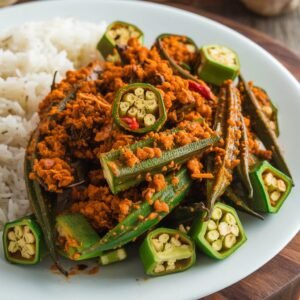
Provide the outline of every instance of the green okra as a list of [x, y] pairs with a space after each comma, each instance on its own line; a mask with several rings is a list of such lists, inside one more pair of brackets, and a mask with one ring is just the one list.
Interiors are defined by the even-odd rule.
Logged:
[[96, 231], [92, 227], [87, 220], [82, 214], [78, 213], [72, 213], [68, 214], [64, 214], [57, 216], [56, 221], [57, 239], [59, 247], [60, 253], [70, 259], [75, 260], [82, 260], [91, 258], [97, 256], [92, 254], [88, 255], [83, 255], [82, 252], [86, 249], [97, 243], [100, 238]]
[[224, 81], [229, 79], [234, 80], [239, 73], [240, 68], [240, 64], [238, 56], [235, 52], [227, 47], [219, 45], [204, 45], [200, 50], [201, 60], [196, 72], [199, 78], [205, 81], [218, 86], [222, 85]]
[[139, 134], [143, 134], [150, 131], [159, 131], [163, 126], [167, 119], [167, 115], [164, 103], [160, 93], [154, 86], [146, 83], [132, 83], [118, 90], [113, 103], [112, 115], [116, 124], [122, 128], [133, 133]]
[[5, 257], [10, 263], [26, 265], [33, 265], [39, 263], [43, 258], [46, 254], [46, 246], [44, 240], [42, 231], [40, 227], [36, 221], [35, 217], [33, 216], [27, 216], [11, 222], [5, 224], [2, 237]]
[[148, 234], [144, 240], [139, 250], [141, 260], [144, 266], [145, 272], [147, 275], [158, 276], [170, 274], [184, 271], [191, 267], [195, 263], [196, 259], [195, 247], [194, 243], [189, 236], [178, 230], [166, 228], [157, 228]]
[[235, 209], [225, 204], [218, 202], [214, 207], [209, 221], [205, 216], [206, 212], [201, 213], [195, 220], [189, 233], [195, 242], [196, 246], [203, 252], [211, 257], [218, 259], [223, 259], [229, 256], [239, 248], [247, 239], [243, 227], [235, 210]]
[[[176, 185], [172, 184], [173, 175], [169, 175], [166, 179], [167, 186], [162, 190], [153, 194], [151, 199], [152, 203], [151, 204], [145, 200], [140, 204], [138, 208], [133, 208], [132, 210], [126, 218], [112, 229], [94, 245], [83, 251], [83, 255], [94, 255], [96, 254], [101, 255], [103, 251], [119, 248], [135, 239], [160, 222], [160, 220], [170, 213], [185, 197], [190, 189], [192, 183], [187, 170], [183, 168], [175, 174], [178, 180], [178, 184]], [[162, 211], [156, 212], [153, 206], [156, 200], [166, 203], [169, 211]]]
[[198, 53], [198, 48], [195, 42], [190, 38], [186, 36], [170, 34], [165, 33], [160, 35], [156, 38], [156, 40], [154, 46], [156, 46], [158, 50], [161, 57], [169, 62], [170, 65], [174, 72], [184, 78], [189, 79], [195, 80], [196, 78], [195, 76], [191, 74], [191, 72], [194, 68], [194, 66], [188, 65], [186, 63], [182, 62], [177, 62], [171, 57], [163, 46], [163, 39], [167, 37], [174, 36], [181, 37], [179, 38], [183, 38], [186, 40], [185, 44], [192, 50], [193, 48], [195, 52]]
[[[221, 88], [219, 101], [220, 101], [219, 107], [216, 112], [216, 118], [214, 128], [219, 135], [224, 138], [224, 154], [221, 159], [221, 163], [216, 166], [213, 165], [212, 156], [208, 160], [208, 171], [214, 173], [214, 178], [210, 180], [207, 180], [207, 205], [209, 212], [206, 218], [210, 218], [214, 205], [223, 194], [232, 181], [232, 177], [233, 169], [231, 165], [232, 161], [236, 160], [238, 155], [240, 126], [239, 125], [241, 112], [240, 105], [240, 100], [236, 89], [232, 83], [226, 83]], [[227, 123], [229, 119], [232, 124]]]
[[253, 200], [249, 200], [249, 205], [254, 209], [261, 212], [265, 212], [274, 213], [278, 212], [281, 207], [291, 191], [292, 187], [292, 179], [274, 167], [267, 161], [262, 161], [253, 166], [250, 171], [250, 177], [252, 184], [254, 188], [254, 195]]
[[125, 260], [127, 258], [127, 254], [125, 248], [120, 248], [115, 250], [114, 250], [103, 253], [99, 258], [99, 264], [103, 265], [107, 265]]
[[122, 46], [127, 45], [129, 38], [137, 38], [143, 45], [144, 36], [143, 32], [136, 26], [132, 24], [121, 21], [115, 21], [108, 26], [104, 34], [98, 43], [97, 48], [103, 57], [104, 59], [112, 61], [118, 60], [118, 55], [116, 49], [116, 45]]
[[[135, 186], [144, 181], [147, 173], [154, 174], [162, 172], [163, 167], [167, 167], [172, 161], [174, 166], [185, 162], [190, 158], [198, 154], [207, 147], [215, 143], [220, 139], [216, 136], [211, 136], [211, 137], [194, 142], [190, 144], [178, 147], [174, 147], [172, 150], [163, 151], [160, 157], [144, 160], [130, 167], [122, 162], [122, 149], [113, 150], [107, 153], [100, 154], [100, 162], [103, 170], [104, 176], [109, 186], [111, 191], [115, 194], [121, 191], [127, 190], [130, 187]], [[134, 153], [137, 148], [149, 147], [153, 147], [155, 142], [154, 138], [148, 138], [150, 139], [143, 140], [129, 146], [126, 148]]]
[[258, 137], [263, 143], [267, 149], [272, 151], [272, 160], [274, 161], [274, 165], [282, 172], [291, 178], [292, 177], [277, 140], [275, 133], [269, 126], [268, 120], [264, 114], [261, 110], [260, 106], [254, 94], [245, 79], [240, 74], [239, 77], [240, 81], [243, 85], [245, 90], [245, 97], [243, 103], [243, 109], [248, 113], [250, 117], [251, 123], [255, 132]]

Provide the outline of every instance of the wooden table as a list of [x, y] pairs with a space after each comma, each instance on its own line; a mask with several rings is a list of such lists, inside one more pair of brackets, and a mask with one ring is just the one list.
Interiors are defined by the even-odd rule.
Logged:
[[[281, 61], [293, 74], [300, 82], [300, 58], [291, 51], [285, 48], [283, 44], [287, 45], [291, 50], [300, 51], [300, 8], [291, 14], [272, 18], [266, 18], [260, 17], [246, 10], [240, 2], [231, 0], [152, 0], [152, 2], [156, 2], [178, 7], [212, 18], [238, 31], [247, 36], [266, 49]], [[201, 300], [254, 300], [258, 299], [287, 300], [300, 300], [300, 233], [298, 233], [294, 239], [274, 258], [257, 271], [239, 282], [225, 289], [204, 298]], [[276, 42], [273, 38], [278, 39], [281, 43]], [[28, 2], [28, 0], [23, 0], [22, 2]], [[258, 29], [257, 31], [250, 28]]]

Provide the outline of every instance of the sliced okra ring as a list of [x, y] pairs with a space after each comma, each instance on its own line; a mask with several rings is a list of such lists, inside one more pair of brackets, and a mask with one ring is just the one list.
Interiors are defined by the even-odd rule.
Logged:
[[113, 116], [116, 123], [121, 127], [129, 131], [136, 133], [145, 133], [151, 131], [158, 131], [164, 124], [167, 118], [166, 111], [160, 92], [152, 85], [143, 83], [133, 83], [122, 88], [118, 91], [113, 104]]
[[254, 188], [254, 200], [248, 203], [257, 211], [264, 212], [275, 213], [279, 211], [285, 200], [288, 196], [291, 190], [292, 186], [292, 179], [274, 167], [267, 161], [263, 161], [258, 163], [251, 169], [249, 174], [252, 184]]
[[17, 264], [32, 265], [39, 263], [46, 254], [46, 248], [41, 228], [40, 227], [35, 220], [34, 216], [28, 216], [5, 224], [3, 234], [3, 244], [5, 257], [9, 262]]
[[169, 54], [167, 50], [163, 45], [163, 40], [166, 38], [173, 36], [182, 39], [182, 43], [186, 45], [186, 48], [189, 52], [198, 54], [198, 48], [195, 42], [190, 38], [186, 36], [180, 35], [164, 34], [160, 34], [156, 39], [155, 45], [157, 48], [161, 57], [169, 62], [170, 65], [173, 70], [176, 74], [178, 74], [184, 78], [191, 79], [195, 79], [195, 77], [190, 73], [194, 68], [194, 66], [189, 65], [185, 62], [179, 62], [177, 61]]
[[224, 81], [229, 79], [234, 80], [239, 73], [240, 68], [240, 64], [238, 56], [234, 51], [224, 46], [218, 45], [206, 45], [201, 48], [200, 53], [201, 57], [201, 61], [196, 71], [199, 78], [205, 81], [215, 85], [220, 86]]
[[115, 61], [119, 59], [118, 52], [117, 54], [116, 47], [118, 45], [122, 46], [127, 45], [130, 38], [137, 38], [142, 45], [143, 43], [144, 36], [142, 31], [136, 26], [132, 24], [119, 21], [117, 21], [112, 23], [108, 26], [106, 31], [98, 43], [97, 48], [103, 57], [105, 59], [109, 61]]
[[82, 255], [82, 251], [90, 247], [96, 243], [100, 238], [96, 231], [92, 227], [87, 220], [82, 214], [78, 213], [70, 214], [64, 214], [57, 216], [56, 221], [56, 229], [58, 234], [57, 241], [59, 248], [61, 254], [66, 257], [72, 260], [80, 260], [92, 258], [98, 256], [98, 254], [89, 253], [89, 255]]
[[194, 243], [188, 236], [179, 230], [164, 228], [159, 228], [149, 233], [143, 242], [139, 250], [140, 255], [145, 271], [147, 275], [157, 276], [184, 271], [192, 266], [195, 262], [196, 256]]
[[206, 212], [201, 213], [199, 217], [195, 219], [191, 229], [190, 234], [195, 242], [196, 246], [205, 253], [210, 256], [217, 259], [223, 259], [229, 256], [241, 246], [247, 239], [243, 228], [235, 209], [222, 203], [218, 203], [214, 206], [210, 221], [204, 221]]
[[103, 265], [107, 265], [125, 260], [127, 258], [127, 254], [124, 248], [118, 248], [120, 249], [113, 250], [102, 254], [99, 258], [99, 264]]

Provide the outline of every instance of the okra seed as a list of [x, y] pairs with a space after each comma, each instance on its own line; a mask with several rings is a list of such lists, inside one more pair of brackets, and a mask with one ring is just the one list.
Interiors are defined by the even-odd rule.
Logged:
[[276, 202], [277, 201], [280, 199], [281, 195], [282, 194], [278, 191], [273, 191], [275, 192], [272, 192], [270, 196], [271, 200]]
[[8, 251], [11, 253], [16, 253], [19, 249], [18, 243], [14, 241], [10, 241], [8, 247]]
[[165, 233], [164, 233], [162, 234], [158, 237], [158, 239], [159, 241], [165, 244], [166, 243], [169, 241], [169, 235]]
[[25, 252], [26, 251], [29, 255], [34, 255], [35, 253], [35, 249], [34, 245], [30, 244], [26, 244], [23, 248]]
[[24, 226], [24, 234], [30, 232], [31, 232], [31, 230], [29, 226]]
[[273, 116], [272, 115], [272, 111], [273, 112], [271, 107], [266, 105], [265, 104], [262, 109], [265, 114], [269, 117]]
[[170, 265], [174, 265], [176, 261], [176, 259], [172, 259], [168, 260], [167, 264], [170, 266]]
[[268, 188], [269, 191], [272, 191], [277, 189], [277, 180], [274, 176], [272, 180], [272, 181], [269, 187]]
[[229, 225], [225, 222], [220, 222], [220, 225], [219, 223], [218, 228], [220, 235], [225, 236], [229, 233], [230, 233], [230, 229]]
[[140, 87], [139, 87], [137, 88], [136, 88], [134, 92], [136, 96], [144, 96], [144, 89]]
[[186, 44], [186, 46], [187, 50], [191, 53], [195, 53], [196, 50], [194, 45], [190, 44]]
[[121, 102], [119, 107], [120, 111], [120, 115], [122, 116], [126, 115], [127, 112], [130, 107], [130, 104], [127, 102]]
[[149, 90], [147, 92], [146, 90], [145, 96], [146, 100], [155, 100], [156, 98], [156, 96], [154, 92]]
[[151, 114], [155, 114], [155, 112], [156, 112], [158, 108], [158, 104], [156, 100], [155, 99], [153, 100], [146, 100], [145, 103], [145, 108], [147, 113]]
[[180, 224], [178, 228], [179, 230], [180, 231], [184, 233], [187, 233], [186, 229], [183, 224]]
[[171, 244], [172, 244], [177, 247], [179, 247], [181, 244], [180, 240], [177, 239], [173, 237], [171, 239]]
[[17, 225], [14, 227], [14, 231], [17, 238], [18, 239], [22, 238], [23, 234], [23, 230], [21, 226]]
[[150, 114], [146, 114], [144, 118], [144, 123], [146, 127], [151, 126], [156, 122], [156, 119], [154, 115]]
[[272, 183], [274, 177], [272, 173], [270, 172], [268, 172], [264, 177], [264, 182], [266, 186], [270, 186]]
[[172, 249], [175, 247], [170, 243], [166, 243], [164, 249], [164, 251], [167, 251]]
[[212, 230], [217, 229], [217, 225], [213, 220], [209, 220], [207, 224], [207, 226], [208, 230]]
[[25, 240], [26, 239], [22, 238], [17, 241], [17, 242], [19, 246], [19, 247], [23, 248], [26, 244]]
[[154, 270], [155, 273], [159, 273], [164, 271], [165, 269], [165, 268], [162, 264], [158, 264], [158, 266], [157, 264]]
[[224, 217], [224, 221], [228, 224], [233, 225], [231, 224], [236, 224], [236, 220], [234, 216], [230, 213], [226, 213]]
[[236, 238], [235, 235], [231, 234], [227, 234], [229, 235], [225, 236], [224, 241], [224, 247], [227, 249], [229, 249], [233, 247], [236, 242]]
[[124, 95], [123, 100], [127, 102], [131, 105], [133, 105], [133, 104], [136, 100], [136, 96], [132, 93], [128, 93]]
[[145, 105], [145, 101], [142, 99], [138, 99], [134, 102], [134, 106], [138, 109], [144, 109]]
[[281, 192], [285, 192], [286, 190], [286, 185], [284, 181], [280, 179], [278, 179], [277, 182], [277, 186], [279, 191]]
[[230, 224], [230, 232], [237, 237], [239, 236], [239, 228], [236, 224], [232, 224], [231, 226]]
[[167, 271], [171, 270], [170, 271], [175, 269], [175, 264], [171, 265], [168, 265], [166, 269]]
[[152, 242], [154, 247], [157, 252], [159, 252], [163, 250], [163, 243], [157, 239], [152, 239]]
[[220, 235], [218, 231], [216, 230], [210, 230], [212, 231], [208, 231], [206, 235], [206, 239], [211, 243], [219, 238]]
[[187, 249], [189, 246], [186, 244], [182, 244], [180, 247], [180, 248], [185, 249]]
[[28, 243], [33, 243], [35, 242], [35, 238], [33, 234], [31, 233], [26, 233], [24, 234], [24, 238], [27, 244]]
[[135, 107], [131, 107], [128, 111], [128, 116], [133, 117], [135, 117], [137, 114], [137, 108]]
[[271, 121], [270, 123], [269, 121], [269, 125], [270, 129], [274, 131], [276, 128], [275, 122]]
[[16, 235], [14, 231], [10, 231], [9, 233], [8, 231], [8, 239], [11, 241], [16, 241]]
[[213, 209], [212, 215], [212, 219], [218, 221], [216, 220], [220, 220], [222, 216], [222, 210], [220, 208], [216, 207]]
[[214, 250], [216, 251], [220, 251], [222, 248], [222, 241], [223, 240], [219, 239], [215, 241], [211, 244], [211, 245]]

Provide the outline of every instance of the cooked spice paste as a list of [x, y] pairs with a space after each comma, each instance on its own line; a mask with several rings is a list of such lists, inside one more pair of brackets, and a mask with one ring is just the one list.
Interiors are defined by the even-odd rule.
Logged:
[[[34, 168], [29, 178], [39, 181], [50, 192], [62, 193], [66, 188], [70, 188], [71, 205], [68, 209], [73, 212], [80, 212], [90, 220], [93, 227], [100, 231], [110, 229], [126, 217], [132, 208], [133, 204], [143, 201], [142, 195], [149, 200], [149, 196], [165, 187], [164, 172], [148, 177], [148, 186], [137, 187], [114, 196], [110, 191], [103, 176], [98, 158], [99, 154], [107, 152], [113, 149], [122, 149], [121, 162], [131, 168], [145, 160], [161, 157], [163, 151], [172, 149], [176, 146], [183, 146], [208, 137], [213, 133], [213, 114], [216, 108], [216, 102], [208, 100], [199, 93], [189, 88], [189, 81], [175, 74], [166, 60], [162, 60], [156, 47], [148, 49], [141, 45], [139, 41], [133, 38], [129, 40], [127, 49], [123, 51], [122, 56], [126, 64], [106, 62], [95, 62], [77, 71], [69, 71], [61, 83], [55, 84], [54, 88], [39, 106], [39, 112], [41, 119], [38, 129], [41, 137], [37, 144], [37, 151], [38, 157], [34, 162]], [[161, 93], [168, 116], [166, 127], [179, 127], [178, 131], [173, 134], [149, 132], [146, 137], [155, 138], [155, 147], [139, 147], [134, 151], [122, 147], [132, 144], [139, 139], [144, 139], [146, 136], [134, 136], [114, 125], [111, 110], [115, 95], [118, 90], [132, 82], [142, 82], [151, 84]], [[167, 37], [162, 40], [169, 54], [173, 56], [176, 61], [190, 63], [195, 60], [195, 49], [179, 37]], [[193, 179], [213, 178], [213, 174], [203, 171], [203, 161], [198, 157], [188, 160], [187, 165]], [[249, 141], [251, 152], [267, 158], [271, 158], [271, 153], [260, 149], [251, 131], [249, 119], [245, 118], [250, 137]], [[221, 162], [221, 157], [224, 153], [221, 140], [219, 147], [212, 147], [208, 150], [217, 153], [216, 160]], [[156, 199], [153, 205], [156, 211], [168, 211], [168, 206]], [[80, 176], [77, 165], [78, 162], [84, 165], [84, 184], [77, 186]], [[68, 97], [65, 109], [59, 110], [56, 104]], [[184, 109], [189, 105], [193, 105], [193, 110], [185, 112]], [[232, 168], [236, 166], [240, 161], [230, 161]], [[228, 119], [229, 126], [234, 126], [236, 121]], [[202, 117], [207, 122], [198, 122]], [[117, 173], [117, 165], [110, 167], [115, 167]]]

